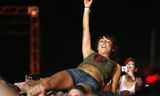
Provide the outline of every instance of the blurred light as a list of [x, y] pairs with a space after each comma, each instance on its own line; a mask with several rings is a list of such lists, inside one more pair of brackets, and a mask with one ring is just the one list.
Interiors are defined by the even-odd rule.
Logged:
[[32, 16], [37, 16], [38, 12], [36, 10], [32, 10], [31, 13]]
[[144, 71], [144, 75], [147, 75], [151, 73], [151, 70], [147, 69], [145, 70]]
[[39, 8], [36, 6], [29, 6], [28, 9], [28, 14], [29, 14], [33, 17], [37, 17], [39, 13]]
[[158, 80], [159, 75], [158, 77], [158, 74], [154, 74], [156, 75], [148, 75], [145, 80], [146, 82], [147, 83], [151, 83], [149, 84], [154, 83]]
[[149, 87], [151, 85], [147, 84], [146, 83], [145, 87]]

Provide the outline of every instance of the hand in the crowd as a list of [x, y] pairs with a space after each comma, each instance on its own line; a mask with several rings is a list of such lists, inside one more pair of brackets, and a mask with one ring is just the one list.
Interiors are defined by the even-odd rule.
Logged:
[[27, 96], [47, 96], [44, 94], [46, 94], [44, 86], [41, 84], [35, 86], [30, 88], [27, 93]]
[[84, 6], [89, 8], [91, 6], [92, 2], [92, 0], [84, 0]]
[[127, 70], [127, 74], [131, 77], [135, 76], [134, 75], [133, 71], [128, 67]]
[[28, 82], [17, 82], [19, 83], [14, 83], [14, 85], [15, 85], [22, 91], [26, 91], [31, 87], [26, 83]]
[[142, 86], [143, 82], [140, 77], [137, 77], [136, 79], [136, 83], [138, 86]]
[[28, 82], [33, 80], [32, 77], [31, 77], [27, 75], [25, 75], [25, 82]]

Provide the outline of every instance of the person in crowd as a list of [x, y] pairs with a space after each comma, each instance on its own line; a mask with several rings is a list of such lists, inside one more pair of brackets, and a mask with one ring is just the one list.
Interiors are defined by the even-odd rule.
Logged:
[[[120, 64], [117, 63], [115, 54], [117, 51], [117, 44], [115, 39], [113, 35], [110, 34], [102, 35], [98, 38], [96, 45], [96, 50], [92, 49], [91, 46], [91, 38], [89, 22], [90, 9], [93, 1], [91, 0], [84, 0], [84, 4], [83, 21], [82, 41], [82, 49], [83, 61], [75, 68], [60, 71], [50, 76], [37, 81], [38, 80], [34, 81], [26, 82], [23, 84], [17, 84], [17, 86], [21, 89], [25, 90], [29, 90], [29, 94], [36, 95], [41, 93], [41, 90], [35, 90], [39, 88], [37, 87], [42, 87], [42, 85], [45, 91], [55, 90], [53, 91], [60, 90], [69, 90], [71, 91], [73, 87], [78, 85], [78, 88], [80, 85], [81, 89], [79, 90], [84, 89], [86, 90], [82, 92], [90, 93], [88, 92], [95, 92], [99, 90], [103, 85], [107, 83], [111, 80], [112, 82], [111, 87], [111, 91], [114, 95], [116, 91], [118, 86], [121, 72], [121, 68]], [[91, 89], [92, 91], [89, 90]]]
[[7, 82], [1, 78], [0, 79], [0, 96], [19, 96], [19, 92], [13, 84]]
[[35, 72], [28, 75], [25, 75], [25, 82], [28, 82], [34, 80], [38, 80], [42, 79], [42, 74], [38, 73], [39, 72]]
[[125, 65], [125, 69], [123, 70], [126, 70], [124, 75], [122, 75], [120, 79], [118, 91], [116, 92], [118, 92], [117, 95], [120, 96], [134, 96], [136, 92], [136, 91], [140, 90], [140, 89], [142, 86], [143, 82], [140, 77], [139, 78], [136, 74], [138, 71], [138, 67], [137, 63], [133, 57], [130, 57], [126, 59], [124, 63]]

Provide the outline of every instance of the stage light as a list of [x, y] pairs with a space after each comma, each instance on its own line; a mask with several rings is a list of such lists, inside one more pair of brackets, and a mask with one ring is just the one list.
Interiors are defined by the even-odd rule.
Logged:
[[155, 81], [159, 81], [158, 80], [159, 75], [157, 74], [153, 74], [155, 75], [148, 75], [145, 80], [147, 84], [148, 83], [151, 84], [157, 82]]
[[39, 13], [38, 8], [37, 6], [29, 6], [28, 9], [28, 13], [33, 17], [37, 17]]

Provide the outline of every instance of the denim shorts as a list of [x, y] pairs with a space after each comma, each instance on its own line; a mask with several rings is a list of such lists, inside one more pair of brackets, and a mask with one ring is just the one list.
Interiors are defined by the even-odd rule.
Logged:
[[67, 71], [71, 74], [73, 81], [74, 85], [78, 84], [79, 83], [86, 83], [91, 87], [93, 91], [98, 91], [99, 89], [100, 88], [98, 83], [97, 80], [87, 73], [82, 70], [76, 68], [74, 69], [70, 69]]

